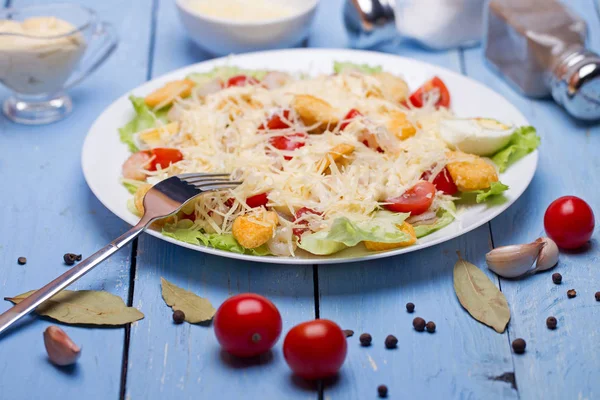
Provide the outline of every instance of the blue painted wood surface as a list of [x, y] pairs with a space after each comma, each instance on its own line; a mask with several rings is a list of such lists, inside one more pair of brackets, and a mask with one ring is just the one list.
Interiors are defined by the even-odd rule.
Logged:
[[[513, 316], [507, 332], [501, 335], [471, 319], [461, 308], [452, 289], [452, 269], [458, 249], [470, 260], [483, 268], [483, 255], [493, 246], [531, 240], [543, 234], [542, 215], [548, 203], [559, 195], [574, 194], [584, 197], [596, 210], [600, 209], [597, 149], [600, 127], [574, 122], [550, 101], [531, 101], [519, 96], [483, 65], [480, 48], [446, 52], [427, 52], [407, 43], [394, 43], [380, 50], [413, 57], [458, 71], [491, 86], [520, 108], [543, 137], [539, 170], [528, 192], [512, 207], [495, 221], [453, 241], [406, 256], [363, 263], [321, 267], [262, 265], [221, 259], [173, 246], [149, 236], [140, 237], [134, 259], [129, 247], [80, 281], [76, 287], [108, 290], [129, 300], [147, 316], [132, 326], [127, 339], [126, 329], [99, 329], [64, 327], [84, 349], [80, 363], [72, 370], [57, 369], [47, 362], [40, 334], [50, 322], [31, 318], [18, 329], [0, 339], [0, 398], [161, 399], [179, 398], [354, 399], [376, 398], [376, 386], [387, 384], [391, 398], [528, 399], [600, 399], [600, 363], [597, 326], [600, 319], [600, 306], [592, 296], [600, 287], [597, 234], [586, 252], [562, 254], [558, 270], [565, 276], [562, 286], [552, 285], [549, 272], [518, 281], [500, 280], [489, 274], [507, 296]], [[8, 189], [0, 192], [0, 296], [13, 295], [37, 287], [64, 270], [62, 254], [69, 251], [91, 253], [127, 227], [100, 205], [86, 186], [79, 168], [79, 153], [85, 133], [98, 114], [118, 96], [143, 82], [173, 69], [210, 58], [186, 38], [171, 0], [79, 1], [98, 10], [101, 17], [117, 25], [121, 39], [119, 50], [94, 76], [72, 91], [76, 108], [73, 115], [63, 122], [43, 127], [19, 127], [0, 116], [0, 171]], [[170, 311], [160, 298], [160, 276], [210, 299], [216, 307], [231, 294], [249, 291], [265, 294], [279, 306], [284, 322], [284, 334], [293, 324], [319, 316], [332, 319], [357, 333], [349, 341], [348, 357], [339, 377], [320, 386], [294, 379], [284, 363], [280, 342], [272, 353], [252, 362], [241, 362], [219, 352], [211, 327], [171, 324]], [[340, 14], [341, 0], [322, 0], [308, 47], [347, 47]], [[568, 3], [589, 21], [592, 48], [600, 51], [600, 21], [592, 0], [575, 0]], [[410, 323], [416, 315], [437, 322], [436, 334], [416, 333]], [[529, 343], [526, 355], [514, 356], [509, 342], [519, 336]], [[398, 350], [384, 350], [383, 341], [388, 333], [401, 339]], [[358, 334], [369, 331], [375, 340], [370, 348], [359, 347]], [[545, 319], [552, 314], [560, 320], [557, 331], [546, 330]], [[403, 306], [408, 300], [416, 304], [415, 314], [407, 314]], [[566, 289], [577, 288], [578, 297], [567, 301]], [[27, 256], [27, 266], [16, 265], [18, 256]], [[32, 1], [13, 0], [13, 5], [28, 4]]]

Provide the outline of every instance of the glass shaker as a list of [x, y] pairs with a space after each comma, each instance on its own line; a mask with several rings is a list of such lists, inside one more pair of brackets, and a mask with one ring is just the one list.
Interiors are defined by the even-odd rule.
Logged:
[[484, 54], [489, 63], [517, 90], [527, 96], [536, 98], [552, 96], [556, 102], [564, 107], [570, 115], [583, 120], [593, 120], [600, 119], [600, 56], [586, 49], [587, 26], [584, 20], [572, 12], [562, 3], [557, 0], [490, 0], [486, 12]]
[[97, 21], [95, 13], [91, 10], [75, 4], [64, 4], [44, 5], [0, 10], [0, 82], [13, 93], [3, 104], [3, 112], [10, 119], [18, 123], [31, 124], [44, 124], [60, 120], [72, 111], [72, 101], [65, 91], [78, 83], [102, 64], [115, 49], [118, 41], [115, 31], [109, 24]]
[[485, 0], [347, 0], [344, 9], [344, 18], [346, 27], [350, 35], [352, 47], [367, 48], [397, 37], [401, 37], [414, 40], [425, 47], [437, 50], [477, 45], [481, 41], [483, 32], [483, 13]]

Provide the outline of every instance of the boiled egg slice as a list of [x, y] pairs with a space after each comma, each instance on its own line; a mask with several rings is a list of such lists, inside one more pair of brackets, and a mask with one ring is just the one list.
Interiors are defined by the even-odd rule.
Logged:
[[508, 144], [514, 131], [514, 127], [506, 125], [494, 119], [482, 118], [463, 119], [455, 118], [450, 119], [444, 119], [440, 121], [440, 137], [453, 149], [467, 153], [482, 156], [488, 156], [497, 152]]

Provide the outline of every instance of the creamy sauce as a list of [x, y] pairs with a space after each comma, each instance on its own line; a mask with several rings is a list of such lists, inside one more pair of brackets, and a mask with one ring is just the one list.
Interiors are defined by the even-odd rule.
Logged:
[[[8, 87], [18, 93], [32, 95], [52, 93], [60, 90], [85, 51], [86, 45], [84, 37], [76, 31], [76, 27], [66, 21], [53, 17], [34, 17], [23, 21], [5, 20], [0, 20], [0, 81]], [[6, 32], [10, 35], [1, 35]]]
[[250, 22], [279, 18], [288, 16], [294, 14], [295, 10], [294, 8], [284, 4], [280, 1], [258, 0], [189, 0], [187, 4], [191, 10], [207, 16], [237, 21]]

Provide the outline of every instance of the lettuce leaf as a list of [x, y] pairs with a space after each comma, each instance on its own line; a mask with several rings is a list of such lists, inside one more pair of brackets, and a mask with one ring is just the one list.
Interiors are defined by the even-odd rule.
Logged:
[[334, 61], [334, 72], [338, 74], [348, 70], [352, 70], [361, 72], [365, 74], [372, 74], [382, 72], [382, 66], [371, 66], [367, 64], [358, 64], [350, 62], [340, 62]]
[[484, 190], [477, 190], [468, 193], [472, 193], [477, 194], [476, 199], [476, 203], [481, 203], [487, 200], [489, 197], [499, 195], [505, 191], [509, 189], [509, 186], [505, 185], [500, 182], [493, 182], [489, 188]]
[[134, 134], [141, 131], [155, 127], [157, 119], [167, 123], [167, 118], [168, 106], [156, 112], [152, 111], [144, 102], [144, 98], [131, 95], [129, 98], [135, 111], [136, 115], [131, 121], [121, 128], [119, 129], [120, 141], [127, 144], [131, 152], [137, 152], [139, 150], [134, 140]]
[[381, 211], [376, 213], [374, 217], [368, 221], [354, 222], [345, 217], [336, 218], [328, 231], [322, 231], [303, 235], [299, 244], [299, 247], [313, 254], [322, 255], [332, 254], [341, 250], [347, 247], [352, 247], [363, 241], [371, 241], [387, 243], [395, 243], [404, 241], [409, 239], [409, 236], [398, 228], [410, 214], [406, 213], [393, 213], [386, 211]]
[[516, 129], [512, 136], [510, 141], [507, 146], [492, 156], [492, 160], [499, 168], [500, 172], [504, 172], [509, 166], [533, 151], [539, 146], [541, 141], [534, 127], [530, 126], [525, 126]]
[[[453, 215], [448, 210], [440, 209], [437, 214], [438, 214], [438, 218], [435, 223], [427, 225], [422, 225], [414, 226], [415, 233], [418, 239], [430, 234], [450, 224], [455, 219]], [[453, 202], [451, 207], [455, 210]]]
[[219, 66], [221, 67], [216, 67], [211, 71], [204, 73], [192, 73], [187, 76], [187, 78], [192, 80], [201, 86], [216, 78], [219, 78], [224, 81], [228, 80], [228, 79], [237, 75], [244, 75], [253, 77], [261, 81], [268, 72], [267, 70], [248, 70], [233, 66]]
[[271, 254], [266, 245], [261, 246], [255, 249], [246, 249], [239, 244], [235, 239], [232, 234], [211, 234], [203, 233], [193, 227], [193, 222], [189, 220], [182, 220], [175, 224], [166, 224], [162, 230], [162, 234], [175, 239], [181, 241], [195, 245], [203, 245], [214, 248], [240, 254], [247, 254], [261, 256], [265, 256]]
[[130, 194], [135, 194], [137, 191], [140, 185], [144, 184], [145, 182], [128, 179], [128, 180], [123, 179], [121, 182], [123, 186], [127, 189]]

